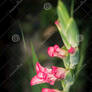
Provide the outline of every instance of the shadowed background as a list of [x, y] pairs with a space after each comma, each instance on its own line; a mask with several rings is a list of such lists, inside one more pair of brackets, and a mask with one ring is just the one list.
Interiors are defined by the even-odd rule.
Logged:
[[[31, 86], [30, 85], [30, 80], [32, 76], [30, 65], [32, 61], [31, 50], [30, 43], [32, 42], [36, 52], [41, 64], [44, 66], [46, 66], [50, 67], [52, 65], [56, 65], [58, 66], [63, 63], [58, 59], [53, 59], [47, 56], [47, 50], [48, 46], [51, 46], [57, 43], [58, 45], [62, 46], [63, 44], [62, 40], [54, 24], [54, 22], [57, 18], [56, 8], [57, 4], [57, 0], [3, 0], [1, 1], [0, 2], [0, 12], [1, 10], [0, 17], [0, 88], [0, 92], [4, 92], [2, 91], [9, 92], [37, 92], [37, 90], [33, 91]], [[85, 45], [85, 43], [88, 38], [88, 42], [86, 47], [85, 56], [83, 67], [80, 73], [79, 79], [71, 89], [71, 92], [75, 92], [75, 90], [79, 92], [92, 92], [92, 78], [91, 80], [92, 75], [91, 71], [92, 69], [91, 64], [92, 66], [92, 60], [91, 56], [92, 52], [92, 39], [91, 35], [92, 35], [91, 29], [91, 25], [92, 17], [91, 18], [92, 12], [92, 4], [91, 0], [75, 0], [75, 7], [74, 16], [79, 28], [80, 34], [80, 45], [83, 41]], [[71, 6], [70, 0], [63, 0], [66, 5], [69, 11], [70, 11], [70, 4]], [[59, 89], [60, 84], [56, 83], [54, 87]], [[48, 87], [54, 88], [52, 86], [48, 85]], [[34, 86], [35, 90], [38, 86]]]

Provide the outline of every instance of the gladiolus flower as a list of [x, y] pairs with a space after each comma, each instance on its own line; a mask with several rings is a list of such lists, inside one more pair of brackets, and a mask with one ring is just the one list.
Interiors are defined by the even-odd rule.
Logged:
[[61, 48], [57, 45], [53, 45], [55, 46], [50, 46], [48, 49], [48, 55], [51, 57], [56, 57], [63, 58], [67, 55], [67, 51]]
[[42, 92], [62, 92], [56, 89], [52, 89], [46, 88], [42, 88]]
[[65, 77], [66, 70], [63, 68], [53, 66], [51, 67], [53, 68], [49, 69], [45, 67], [42, 67], [39, 63], [38, 61], [36, 64], [36, 71], [37, 75], [34, 76], [31, 81], [30, 84], [33, 85], [44, 83], [49, 83], [50, 85], [54, 85], [54, 84], [57, 79], [64, 79]]
[[75, 53], [75, 48], [72, 47], [67, 51], [72, 54]]

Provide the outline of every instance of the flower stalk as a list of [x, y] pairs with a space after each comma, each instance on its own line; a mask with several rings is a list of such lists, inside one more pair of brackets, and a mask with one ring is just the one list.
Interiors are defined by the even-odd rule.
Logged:
[[65, 6], [61, 0], [58, 1], [57, 12], [58, 16], [58, 20], [55, 21], [56, 27], [57, 27], [64, 44], [64, 45], [65, 46], [61, 47], [56, 44], [53, 46], [48, 47], [48, 51], [47, 51], [49, 56], [53, 58], [56, 57], [62, 59], [64, 64], [64, 68], [62, 67], [53, 66], [49, 69], [40, 65], [40, 63], [36, 61], [35, 70], [36, 68], [36, 75], [32, 78], [30, 83], [31, 85], [32, 86], [38, 84], [49, 83], [50, 85], [54, 85], [56, 80], [62, 81], [61, 82], [63, 89], [62, 91], [56, 89], [42, 88], [42, 92], [69, 92], [70, 87], [73, 85], [76, 77], [76, 73], [77, 71], [74, 72], [74, 71], [77, 66], [79, 62], [79, 46], [78, 48], [79, 42], [79, 35], [77, 26], [74, 19], [72, 13], [73, 15], [73, 6], [74, 0], [73, 1], [71, 11], [72, 9], [71, 14], [72, 16], [69, 16], [69, 14]]

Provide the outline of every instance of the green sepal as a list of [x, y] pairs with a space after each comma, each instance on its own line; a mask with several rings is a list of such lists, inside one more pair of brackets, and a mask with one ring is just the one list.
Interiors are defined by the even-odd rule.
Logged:
[[69, 92], [70, 87], [73, 85], [74, 81], [74, 77], [71, 71], [68, 71], [66, 74], [66, 75], [65, 79], [61, 81], [63, 89], [64, 92]]
[[58, 3], [57, 11], [58, 15], [58, 19], [60, 23], [61, 29], [62, 30], [59, 29], [60, 34], [67, 49], [71, 49], [69, 48], [70, 46], [68, 45], [71, 45], [73, 47], [78, 47], [79, 43], [79, 35], [77, 26], [74, 19], [72, 18], [74, 17], [70, 17], [68, 12], [65, 6], [61, 0], [59, 0]]
[[74, 69], [77, 64], [78, 64], [79, 60], [79, 51], [77, 51], [73, 54], [74, 55], [70, 54], [70, 68], [73, 69]]
[[66, 37], [68, 41], [71, 45], [73, 47], [78, 47], [79, 43], [79, 35], [77, 26], [73, 18], [70, 18], [67, 24], [67, 26], [65, 30]]
[[66, 69], [69, 69], [70, 67], [70, 58], [69, 54], [64, 58], [63, 59], [64, 65]]
[[67, 23], [67, 22], [69, 19], [69, 15], [67, 10], [64, 4], [61, 0], [59, 0], [58, 3], [57, 11], [60, 22], [62, 26], [63, 31], [66, 27]]

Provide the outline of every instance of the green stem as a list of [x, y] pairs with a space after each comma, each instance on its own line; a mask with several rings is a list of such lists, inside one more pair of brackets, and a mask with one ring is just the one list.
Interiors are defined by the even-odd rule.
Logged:
[[73, 17], [74, 5], [74, 0], [72, 0], [71, 7], [71, 17]]
[[71, 88], [65, 88], [63, 92], [69, 92], [69, 89]]
[[81, 69], [84, 59], [85, 59], [86, 52], [85, 54], [86, 50], [86, 48], [88, 44], [89, 37], [87, 36], [91, 33], [88, 31], [86, 32], [84, 32], [84, 37], [82, 38], [84, 38], [80, 48], [81, 48], [80, 53], [80, 59], [79, 63], [77, 67], [76, 78], [76, 80], [78, 76], [80, 71], [81, 71], [82, 67]]

